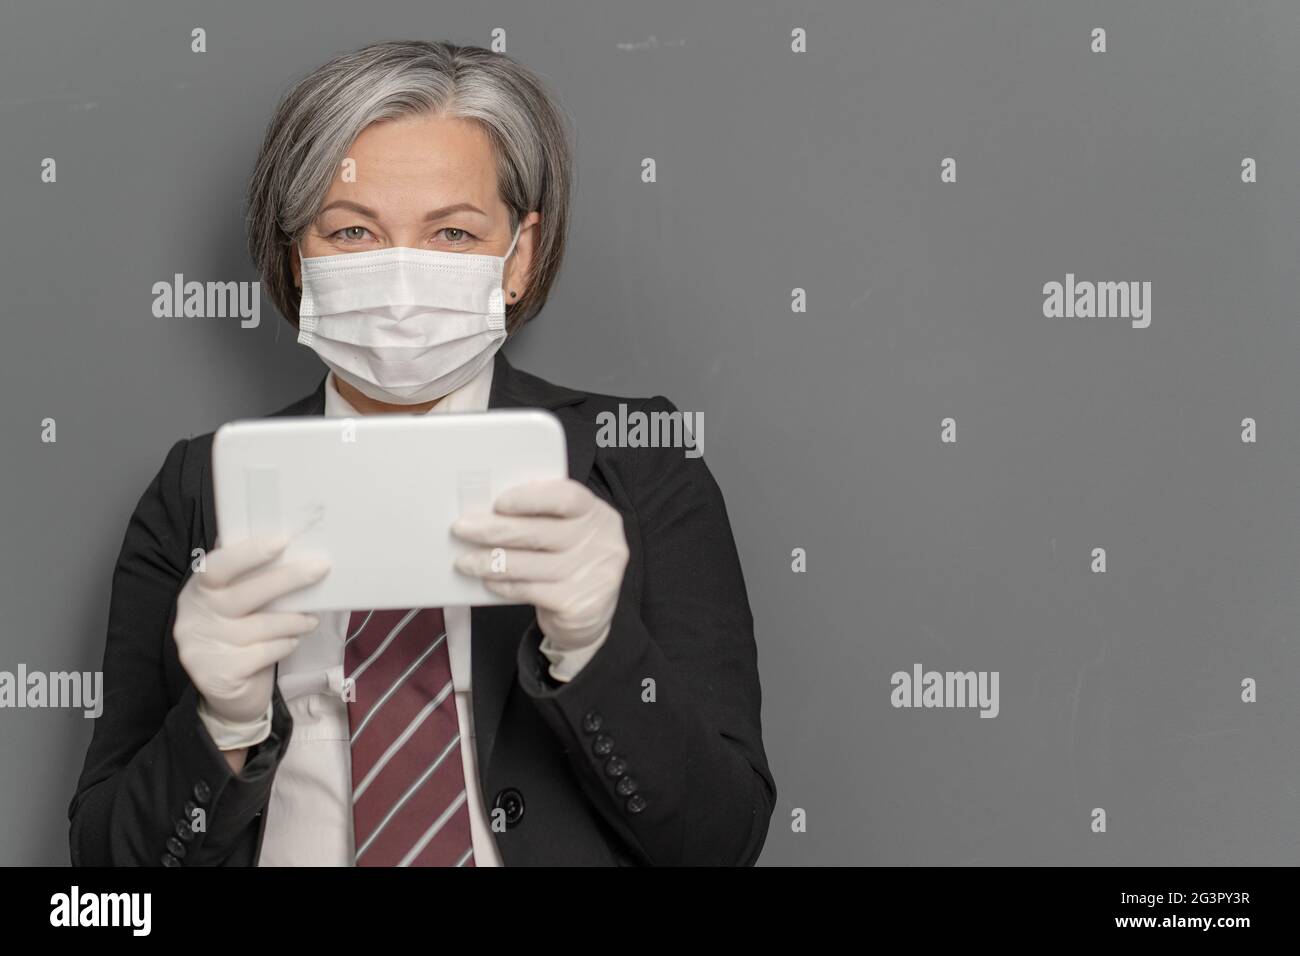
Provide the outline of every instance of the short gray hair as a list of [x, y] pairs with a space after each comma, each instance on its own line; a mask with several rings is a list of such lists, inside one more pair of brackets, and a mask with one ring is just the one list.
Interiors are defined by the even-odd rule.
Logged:
[[507, 306], [507, 330], [513, 333], [541, 310], [558, 273], [566, 242], [572, 174], [572, 152], [566, 117], [536, 74], [503, 53], [443, 42], [398, 41], [375, 44], [334, 58], [298, 82], [282, 99], [267, 129], [248, 191], [248, 249], [270, 299], [290, 323], [297, 327], [301, 294], [292, 281], [292, 246], [317, 215], [333, 179], [355, 138], [375, 120], [428, 112], [476, 121], [488, 136], [496, 157], [499, 195], [511, 211], [510, 233], [528, 211], [540, 211], [539, 239], [530, 268], [530, 281], [521, 300]]

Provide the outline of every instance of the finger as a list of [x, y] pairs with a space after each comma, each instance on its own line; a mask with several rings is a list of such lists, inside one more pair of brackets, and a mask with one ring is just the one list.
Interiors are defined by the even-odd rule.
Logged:
[[201, 574], [199, 583], [206, 587], [215, 588], [223, 587], [241, 575], [270, 561], [285, 549], [289, 539], [287, 535], [253, 537], [232, 545], [219, 547], [208, 553], [205, 560], [205, 569]]
[[505, 515], [548, 515], [558, 517], [575, 517], [589, 510], [594, 496], [585, 486], [571, 479], [556, 479], [524, 483], [507, 489], [494, 501], [494, 512]]
[[248, 575], [235, 583], [212, 593], [211, 597], [218, 612], [227, 617], [240, 618], [255, 612], [269, 602], [286, 594], [318, 582], [329, 572], [331, 565], [326, 559], [297, 560]]
[[302, 639], [298, 637], [284, 637], [252, 644], [237, 651], [237, 657], [231, 668], [233, 674], [239, 679], [246, 679], [286, 657], [294, 651]]
[[288, 637], [300, 637], [313, 631], [320, 625], [317, 615], [292, 612], [259, 612], [229, 623], [228, 642], [237, 646], [244, 647]]
[[452, 533], [463, 540], [489, 547], [498, 547], [540, 551], [553, 551], [566, 549], [575, 539], [578, 533], [571, 518], [506, 516], [491, 514], [477, 514], [460, 517], [452, 526]]
[[454, 565], [459, 572], [477, 577], [498, 580], [555, 582], [567, 578], [575, 561], [569, 552], [528, 551], [514, 549], [494, 548], [490, 550], [474, 550], [456, 559]]
[[483, 584], [491, 592], [500, 596], [513, 603], [526, 604], [542, 607], [549, 607], [543, 600], [544, 589], [550, 586], [546, 583], [523, 581], [505, 581], [489, 579], [484, 579]]

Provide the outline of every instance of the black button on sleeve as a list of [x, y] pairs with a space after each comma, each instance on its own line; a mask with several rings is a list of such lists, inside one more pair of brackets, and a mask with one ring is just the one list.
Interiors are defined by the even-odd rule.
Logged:
[[594, 711], [590, 711], [582, 718], [582, 727], [584, 731], [589, 734], [595, 734], [602, 728], [603, 720], [599, 713]]
[[616, 791], [622, 796], [630, 796], [638, 790], [638, 784], [634, 778], [630, 776], [625, 776], [618, 780], [616, 787]]
[[179, 819], [175, 821], [174, 827], [175, 835], [188, 844], [194, 839], [195, 834], [187, 820], [183, 819]]
[[205, 781], [201, 780], [193, 786], [193, 794], [195, 799], [201, 804], [206, 804], [209, 800], [211, 796], [211, 791], [209, 786]]
[[627, 764], [621, 757], [613, 756], [605, 765], [605, 772], [609, 777], [614, 778], [622, 777], [627, 771]]
[[186, 853], [186, 846], [180, 840], [175, 837], [170, 837], [166, 842], [166, 850], [179, 859], [183, 859]]
[[607, 756], [612, 753], [615, 745], [613, 738], [605, 734], [600, 734], [595, 737], [592, 747], [593, 753], [598, 756]]
[[627, 800], [626, 807], [629, 813], [637, 814], [643, 811], [647, 804], [645, 798], [638, 794], [635, 794]]
[[161, 864], [165, 867], [178, 867], [182, 865], [176, 857], [169, 853], [164, 853], [161, 858]]

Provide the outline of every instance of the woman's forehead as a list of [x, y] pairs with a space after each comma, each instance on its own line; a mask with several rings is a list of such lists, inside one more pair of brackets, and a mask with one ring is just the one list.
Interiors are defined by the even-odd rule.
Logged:
[[467, 203], [487, 213], [497, 194], [496, 169], [489, 138], [474, 122], [430, 116], [416, 116], [376, 122], [365, 129], [349, 148], [350, 175], [340, 174], [332, 182], [325, 206], [335, 199], [346, 199], [368, 207], [400, 206], [405, 214], [422, 217], [429, 211], [454, 204]]
[[484, 164], [492, 158], [491, 142], [481, 127], [473, 121], [430, 114], [419, 114], [373, 122], [357, 136], [349, 150], [349, 155], [359, 160], [364, 159], [378, 165], [470, 174], [483, 171]]

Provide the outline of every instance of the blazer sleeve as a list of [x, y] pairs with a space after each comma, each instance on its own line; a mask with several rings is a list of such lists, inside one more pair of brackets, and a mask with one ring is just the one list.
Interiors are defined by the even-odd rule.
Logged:
[[[761, 696], [752, 619], [743, 577], [722, 494], [702, 458], [686, 458], [682, 448], [638, 448], [627, 451], [633, 514], [623, 514], [630, 552], [642, 560], [630, 561], [607, 640], [575, 678], [563, 685], [550, 679], [538, 647], [542, 638], [535, 621], [522, 640], [517, 661], [520, 684], [563, 743], [583, 787], [601, 815], [647, 865], [753, 865], [764, 843], [777, 794], [760, 735]], [[646, 413], [678, 411], [659, 395], [641, 405]]]
[[274, 772], [288, 742], [292, 719], [277, 693], [271, 737], [252, 751], [242, 772], [234, 775], [197, 715], [197, 690], [188, 682], [176, 701], [169, 698], [164, 662], [166, 642], [171, 642], [177, 594], [190, 573], [191, 547], [199, 547], [198, 496], [185, 490], [197, 487], [200, 467], [187, 439], [172, 446], [162, 467], [142, 496], [129, 522], [113, 576], [103, 669], [104, 701], [69, 810], [71, 860], [74, 866], [175, 865], [251, 865], [256, 861], [260, 814], [267, 803]]

